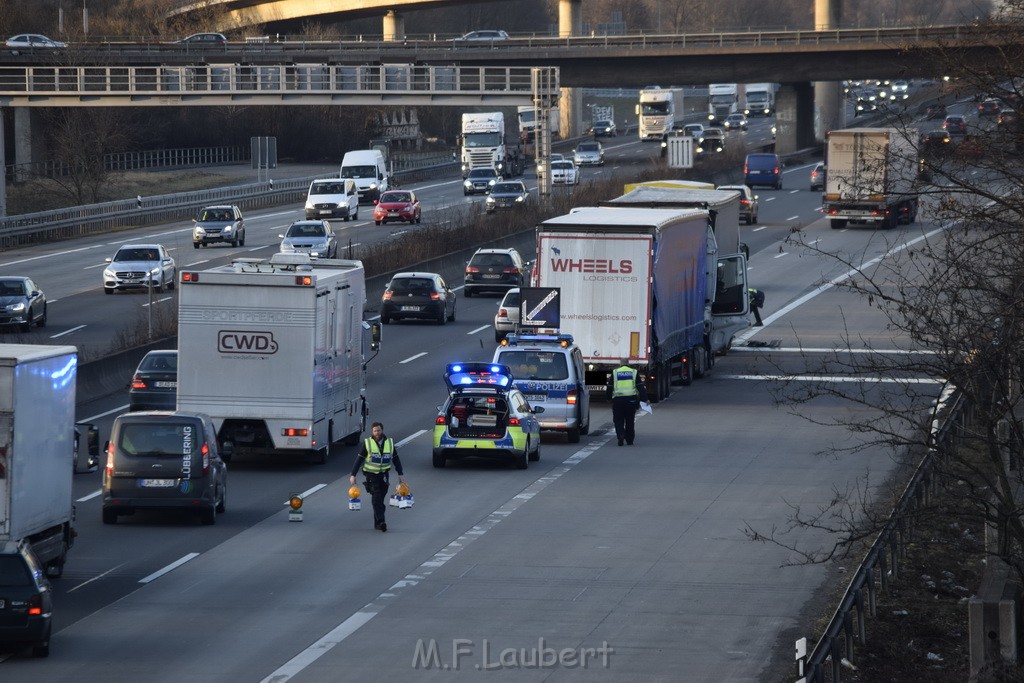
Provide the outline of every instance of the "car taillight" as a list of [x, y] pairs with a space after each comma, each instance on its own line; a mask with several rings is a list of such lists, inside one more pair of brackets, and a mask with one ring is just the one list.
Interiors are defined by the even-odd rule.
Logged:
[[500, 319], [508, 319], [508, 314], [506, 309], [500, 307], [499, 312], [497, 317]]
[[447, 421], [446, 416], [442, 415], [440, 415], [436, 417], [435, 422], [436, 425], [446, 425]]
[[383, 295], [383, 300], [387, 301], [391, 300], [393, 295], [392, 291], [388, 290], [387, 289]]
[[780, 170], [778, 167], [775, 167], [774, 172], [774, 174], [779, 174]]
[[204, 442], [201, 448], [202, 462], [202, 467], [203, 475], [205, 476], [209, 474], [210, 464], [209, 452], [209, 448], [208, 444]]
[[113, 442], [110, 442], [107, 449], [107, 458], [105, 468], [107, 475], [112, 475], [114, 468], [114, 452], [115, 448]]
[[442, 298], [441, 297], [440, 293], [436, 292], [432, 292], [430, 296], [431, 300], [439, 300]]
[[513, 418], [509, 418], [508, 423], [509, 426], [519, 426], [520, 424], [520, 420], [515, 417], [511, 417]]
[[749, 200], [745, 199], [741, 199], [740, 201], [741, 205], [749, 204]]
[[575, 405], [577, 402], [577, 392], [574, 390], [568, 390], [566, 398], [566, 403], [570, 405]]
[[42, 595], [32, 595], [28, 601], [28, 616], [38, 616], [42, 614]]
[[746, 164], [744, 164], [743, 170], [744, 174], [748, 174], [749, 172], [748, 165]]
[[467, 266], [466, 269], [466, 273], [476, 273], [480, 272], [479, 268], [475, 266]]
[[519, 273], [519, 269], [515, 267], [508, 267], [503, 270], [504, 273], [514, 274], [518, 274]]
[[137, 374], [133, 377], [131, 385], [131, 389], [144, 389], [147, 387], [146, 382], [142, 379], [140, 375]]

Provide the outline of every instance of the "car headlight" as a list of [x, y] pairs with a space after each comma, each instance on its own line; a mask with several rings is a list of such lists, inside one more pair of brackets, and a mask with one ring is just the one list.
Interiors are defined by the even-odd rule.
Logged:
[[518, 203], [520, 203], [524, 201], [526, 197], [521, 195], [517, 197], [515, 201]]
[[308, 200], [305, 204], [305, 209], [307, 210], [311, 210], [315, 208], [312, 202]]
[[225, 233], [230, 233], [234, 230], [232, 225], [228, 225], [223, 228], [222, 232]]
[[110, 269], [105, 269], [103, 272], [103, 277], [105, 278], [109, 278], [113, 279], [115, 276], [114, 272]]
[[491, 179], [488, 183], [489, 187], [492, 187], [496, 182], [496, 180], [495, 179]]
[[495, 203], [496, 199], [492, 196], [488, 196], [486, 199], [486, 204], [491, 204]]
[[161, 271], [161, 267], [158, 266], [153, 268], [149, 271], [151, 276], [156, 276], [160, 275]]
[[467, 188], [471, 188], [472, 186], [472, 181], [471, 181], [467, 179], [467, 180], [464, 181], [464, 186]]
[[280, 247], [280, 251], [286, 253], [290, 253], [295, 251], [294, 247], [291, 243], [283, 242]]
[[205, 236], [206, 233], [204, 228], [196, 226], [194, 233], [197, 236]]
[[24, 302], [18, 302], [7, 307], [10, 312], [21, 312], [25, 310], [26, 307]]

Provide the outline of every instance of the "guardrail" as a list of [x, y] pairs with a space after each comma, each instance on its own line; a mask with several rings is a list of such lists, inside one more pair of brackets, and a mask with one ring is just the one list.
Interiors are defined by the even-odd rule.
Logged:
[[[797, 640], [798, 683], [838, 683], [842, 680], [843, 660], [854, 663], [854, 642], [866, 643], [866, 615], [876, 616], [877, 579], [882, 590], [887, 592], [890, 581], [899, 579], [900, 561], [913, 532], [912, 517], [917, 509], [928, 504], [938, 485], [938, 478], [932, 476], [937, 460], [955, 448], [957, 439], [972, 419], [971, 407], [959, 392], [948, 388], [940, 399], [940, 416], [931, 427], [931, 446], [912, 476], [889, 518], [854, 575], [831, 620], [811, 652], [807, 654], [807, 638]], [[826, 661], [831, 658], [830, 676], [826, 676]]]
[[[157, 168], [184, 168], [245, 162], [249, 162], [250, 150], [239, 146], [224, 146], [220, 147], [203, 147], [164, 149], [109, 153], [104, 155], [104, 169], [108, 171], [121, 171]], [[72, 171], [72, 165], [62, 160], [49, 160], [17, 164], [9, 164], [6, 168], [7, 177], [17, 182], [34, 177], [59, 177], [69, 175]]]

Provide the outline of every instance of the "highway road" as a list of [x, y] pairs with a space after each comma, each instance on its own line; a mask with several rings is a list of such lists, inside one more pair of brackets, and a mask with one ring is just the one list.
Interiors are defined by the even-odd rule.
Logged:
[[[412, 323], [387, 326], [381, 354], [371, 361], [367, 392], [373, 420], [381, 420], [398, 445], [417, 506], [389, 512], [389, 532], [374, 532], [369, 510], [347, 511], [347, 474], [356, 451], [338, 444], [326, 465], [260, 459], [231, 462], [227, 511], [212, 528], [175, 515], [147, 511], [109, 527], [101, 524], [98, 472], [75, 478], [79, 536], [62, 579], [56, 580], [54, 645], [47, 661], [8, 651], [0, 663], [0, 680], [7, 681], [329, 681], [371, 678], [565, 680], [762, 681], [767, 665], [791, 662], [792, 640], [810, 629], [800, 612], [830, 577], [826, 567], [779, 567], [792, 557], [779, 547], [748, 542], [743, 527], [784, 526], [792, 503], [813, 508], [869, 470], [878, 482], [892, 466], [890, 454], [870, 448], [851, 459], [822, 455], [853, 437], [821, 423], [858, 409], [824, 399], [793, 408], [775, 406], [767, 378], [776, 363], [801, 364], [795, 347], [835, 348], [846, 328], [884, 349], [894, 343], [876, 311], [824, 284], [846, 269], [786, 241], [794, 230], [819, 249], [855, 255], [865, 262], [935, 230], [925, 209], [919, 223], [898, 231], [832, 230], [820, 217], [820, 195], [806, 190], [810, 166], [787, 169], [785, 191], [760, 190], [760, 223], [740, 230], [751, 250], [750, 281], [767, 292], [766, 327], [750, 330], [753, 341], [772, 342], [776, 349], [735, 348], [707, 377], [674, 393], [639, 420], [637, 446], [618, 449], [609, 435], [610, 411], [604, 402], [593, 406], [592, 433], [578, 444], [545, 437], [540, 461], [525, 469], [467, 461], [437, 471], [430, 464], [430, 435], [436, 408], [445, 398], [441, 368], [453, 360], [491, 360], [496, 297], [459, 298], [457, 321], [446, 326]], [[265, 256], [275, 251], [279, 231], [302, 213], [300, 205], [250, 213], [246, 247], [192, 250], [188, 225], [167, 225], [7, 252], [0, 256], [0, 273], [30, 273], [54, 300], [48, 327], [26, 335], [34, 343], [97, 344], [145, 317], [147, 294], [103, 295], [99, 287], [103, 258], [128, 241], [160, 241], [173, 250], [179, 268], [215, 265], [236, 256]], [[450, 177], [412, 186], [425, 200], [424, 223], [483, 198], [461, 196], [461, 181]], [[656, 148], [624, 137], [609, 141], [608, 166], [585, 173], [629, 175], [656, 155]], [[126, 395], [80, 398], [79, 418], [97, 422], [105, 439], [113, 416], [126, 409]], [[407, 227], [337, 222], [343, 243], [365, 244]], [[306, 493], [305, 521], [289, 523], [284, 504], [291, 493]], [[174, 291], [153, 302], [164, 311], [176, 305]], [[460, 263], [441, 273], [460, 286]], [[799, 530], [792, 537], [808, 544], [822, 539]], [[516, 244], [528, 252], [528, 232]]]

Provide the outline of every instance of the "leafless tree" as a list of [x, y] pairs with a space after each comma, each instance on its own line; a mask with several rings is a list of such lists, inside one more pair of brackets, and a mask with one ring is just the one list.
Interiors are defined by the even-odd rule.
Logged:
[[118, 109], [96, 108], [63, 108], [45, 111], [49, 146], [54, 158], [62, 160], [67, 172], [55, 176], [52, 180], [66, 196], [77, 204], [95, 203], [101, 199], [101, 190], [110, 178], [110, 173], [105, 167], [104, 158], [107, 153], [125, 149], [131, 140], [129, 132], [131, 128], [123, 111]]

